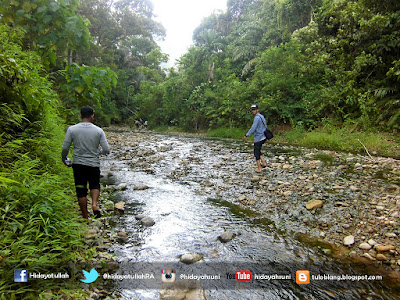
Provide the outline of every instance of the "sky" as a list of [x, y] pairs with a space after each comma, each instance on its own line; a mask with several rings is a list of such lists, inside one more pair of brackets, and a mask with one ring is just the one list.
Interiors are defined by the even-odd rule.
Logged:
[[164, 41], [157, 41], [163, 52], [169, 54], [169, 61], [166, 67], [172, 67], [174, 64], [176, 59], [179, 59], [188, 49], [193, 43], [192, 38], [193, 32], [200, 24], [203, 19], [204, 18], [210, 15], [216, 10], [221, 10], [226, 11], [226, 6], [227, 0], [151, 0], [154, 6], [155, 20], [163, 25], [166, 30], [166, 36]]

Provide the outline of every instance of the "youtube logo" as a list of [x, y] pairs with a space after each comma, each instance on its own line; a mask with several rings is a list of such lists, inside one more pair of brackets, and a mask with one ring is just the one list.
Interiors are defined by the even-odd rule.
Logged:
[[250, 281], [251, 279], [251, 272], [247, 270], [241, 270], [236, 272], [236, 280], [239, 281]]

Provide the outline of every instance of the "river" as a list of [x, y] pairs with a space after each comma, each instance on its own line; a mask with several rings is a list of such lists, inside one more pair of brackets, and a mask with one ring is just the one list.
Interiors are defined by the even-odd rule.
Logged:
[[[384, 271], [383, 280], [364, 280], [364, 276], [380, 276], [381, 265], [356, 264], [346, 259], [349, 255], [330, 255], [334, 249], [329, 243], [329, 228], [323, 227], [318, 229], [320, 239], [316, 238], [314, 223], [323, 222], [335, 226], [328, 203], [324, 205], [324, 210], [307, 211], [303, 206], [305, 199], [311, 199], [316, 194], [326, 202], [348, 202], [359, 198], [363, 191], [347, 189], [341, 194], [320, 188], [321, 184], [346, 186], [345, 180], [363, 180], [348, 170], [341, 176], [336, 170], [343, 170], [342, 163], [336, 162], [338, 157], [348, 162], [351, 155], [339, 154], [272, 144], [264, 145], [264, 152], [269, 165], [260, 176], [254, 173], [255, 164], [251, 155], [252, 145], [237, 141], [122, 131], [110, 131], [106, 133], [113, 150], [102, 162], [102, 172], [113, 179], [114, 184], [127, 183], [127, 189], [109, 195], [113, 202], [125, 201], [125, 213], [112, 217], [113, 231], [126, 231], [128, 238], [124, 243], [115, 243], [111, 249], [121, 266], [121, 274], [133, 271], [144, 273], [150, 268], [156, 275], [156, 280], [149, 283], [138, 280], [123, 280], [117, 283], [118, 296], [122, 299], [160, 299], [160, 289], [167, 289], [174, 284], [161, 282], [161, 269], [173, 269], [176, 273], [176, 284], [189, 274], [221, 276], [209, 280], [205, 278], [198, 280], [198, 289], [208, 299], [399, 299], [400, 292]], [[308, 284], [296, 284], [296, 274], [297, 270], [307, 270], [316, 278]], [[182, 254], [200, 254], [200, 260], [191, 264], [185, 264], [179, 261]], [[251, 281], [237, 281], [235, 277], [238, 270], [250, 272]], [[156, 224], [148, 227], [141, 225], [138, 215], [150, 216]], [[223, 243], [218, 237], [224, 232], [233, 232], [233, 239]], [[387, 178], [377, 183], [385, 186]], [[342, 275], [346, 275], [345, 280], [337, 280]], [[137, 185], [148, 188], [136, 190]], [[317, 167], [303, 167], [315, 163]], [[349, 213], [340, 211], [344, 218]], [[267, 275], [274, 277], [266, 279]]]

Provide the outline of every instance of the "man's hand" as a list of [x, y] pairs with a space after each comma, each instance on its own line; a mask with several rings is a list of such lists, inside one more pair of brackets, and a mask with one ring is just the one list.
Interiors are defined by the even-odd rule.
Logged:
[[243, 139], [243, 141], [246, 141], [247, 137], [248, 136], [244, 136]]

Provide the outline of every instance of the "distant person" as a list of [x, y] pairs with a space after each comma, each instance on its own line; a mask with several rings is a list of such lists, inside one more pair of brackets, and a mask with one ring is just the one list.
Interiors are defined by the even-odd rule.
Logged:
[[140, 122], [137, 120], [135, 120], [135, 125], [138, 130], [140, 127]]
[[253, 104], [251, 107], [251, 112], [255, 116], [252, 127], [250, 129], [244, 137], [243, 140], [246, 141], [247, 137], [254, 134], [254, 154], [256, 161], [257, 167], [254, 171], [258, 173], [262, 172], [262, 168], [267, 166], [263, 156], [261, 153], [261, 149], [266, 140], [264, 133], [266, 129], [266, 121], [263, 115], [259, 113], [259, 109], [257, 104]]
[[[65, 165], [73, 168], [75, 186], [79, 204], [83, 217], [88, 219], [87, 198], [87, 183], [91, 193], [93, 213], [96, 218], [102, 217], [98, 205], [98, 200], [100, 193], [100, 163], [99, 154], [109, 154], [109, 148], [104, 131], [100, 128], [92, 123], [94, 119], [94, 111], [92, 107], [88, 106], [81, 107], [81, 116], [82, 122], [69, 127], [67, 130], [62, 148], [61, 158]], [[72, 163], [67, 157], [72, 142], [73, 146], [73, 159]]]

